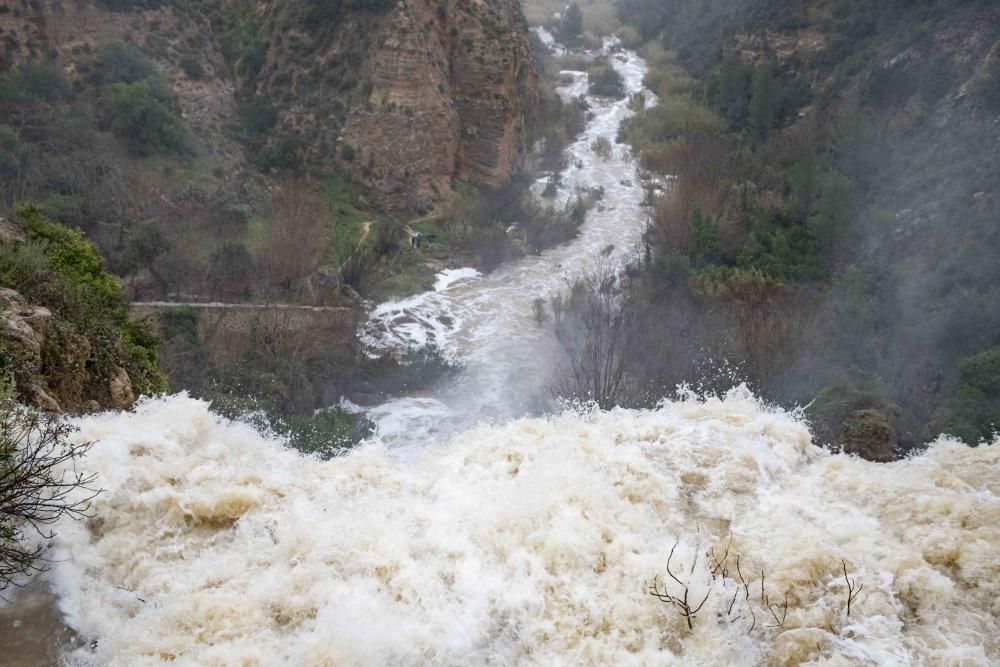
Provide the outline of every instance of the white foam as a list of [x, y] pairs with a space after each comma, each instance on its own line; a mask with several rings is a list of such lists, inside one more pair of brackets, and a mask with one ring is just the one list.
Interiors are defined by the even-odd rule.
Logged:
[[[744, 390], [722, 400], [666, 402], [658, 410], [578, 413], [473, 428], [447, 444], [429, 445], [410, 465], [397, 462], [377, 441], [328, 463], [301, 456], [245, 427], [214, 417], [204, 403], [180, 396], [145, 402], [135, 412], [82, 417], [80, 437], [98, 441], [85, 463], [108, 490], [97, 499], [93, 521], [60, 525], [52, 579], [68, 620], [98, 647], [76, 652], [72, 664], [143, 665], [169, 660], [182, 665], [446, 665], [997, 664], [1000, 525], [1000, 443], [976, 448], [941, 439], [920, 457], [877, 465], [812, 447], [806, 427], [792, 415], [762, 407]], [[690, 584], [692, 598], [710, 594], [690, 631], [677, 609], [646, 594], [646, 582], [665, 573], [666, 556], [677, 542], [673, 571]], [[727, 614], [735, 587], [735, 553], [746, 576], [765, 570], [769, 599], [789, 601], [785, 627], [774, 627], [755, 591]], [[707, 552], [720, 554], [730, 542], [729, 578], [711, 580]], [[847, 618], [841, 558], [863, 590]], [[750, 632], [749, 609], [758, 616]]]
[[433, 288], [435, 292], [442, 292], [460, 281], [478, 278], [482, 276], [479, 271], [470, 267], [455, 269], [446, 269], [438, 273]]
[[[395, 425], [383, 430], [387, 441], [408, 450], [418, 449], [426, 436], [453, 433], [484, 417], [505, 418], [523, 415], [535, 397], [546, 393], [547, 370], [553, 356], [551, 335], [535, 323], [532, 306], [535, 299], [547, 300], [565, 291], [572, 282], [592, 271], [599, 261], [620, 264], [640, 241], [646, 218], [642, 205], [645, 195], [637, 167], [626, 146], [616, 146], [609, 160], [596, 156], [590, 146], [600, 136], [614, 143], [620, 122], [631, 115], [627, 100], [589, 99], [593, 114], [581, 136], [567, 150], [563, 187], [549, 203], [563, 208], [579, 191], [599, 187], [605, 192], [601, 206], [589, 212], [577, 238], [542, 253], [518, 259], [483, 277], [466, 268], [439, 273], [433, 290], [404, 299], [384, 303], [373, 309], [363, 328], [362, 340], [379, 352], [434, 346], [463, 364], [463, 371], [447, 386], [440, 389], [426, 416], [417, 414], [413, 402], [391, 402], [369, 415], [376, 421], [389, 418]], [[646, 63], [631, 51], [609, 60], [622, 76], [628, 92], [641, 92]], [[575, 72], [572, 83], [558, 90], [567, 99], [587, 92], [587, 74]], [[409, 422], [432, 426], [430, 433], [422, 427], [396, 428]], [[657, 103], [655, 95], [645, 90], [648, 105]], [[542, 181], [532, 188], [538, 195], [545, 186]], [[615, 42], [607, 41], [602, 51], [610, 52]], [[452, 415], [442, 419], [442, 404]], [[405, 411], [397, 415], [390, 414], [395, 407]]]

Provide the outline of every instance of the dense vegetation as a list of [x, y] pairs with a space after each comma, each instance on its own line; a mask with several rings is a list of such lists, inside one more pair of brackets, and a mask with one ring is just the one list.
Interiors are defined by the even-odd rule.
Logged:
[[14, 379], [22, 398], [31, 399], [29, 390], [37, 385], [49, 392], [67, 409], [80, 409], [89, 400], [97, 400], [108, 406], [109, 385], [122, 369], [127, 373], [135, 394], [150, 394], [162, 391], [167, 384], [158, 364], [156, 341], [148, 322], [129, 320], [124, 292], [119, 280], [105, 271], [102, 260], [95, 247], [78, 232], [46, 220], [34, 205], [21, 205], [17, 215], [25, 230], [24, 240], [8, 239], [0, 243], [0, 285], [16, 290], [29, 302], [50, 309], [52, 317], [44, 328], [44, 339], [37, 364], [12, 343], [4, 343], [3, 374]]
[[[816, 12], [783, 0], [727, 2], [620, 0], [618, 17], [641, 35], [650, 69], [646, 83], [662, 100], [623, 126], [619, 139], [632, 147], [649, 173], [676, 176], [664, 196], [657, 197], [642, 270], [627, 276], [627, 309], [649, 325], [634, 327], [645, 342], [628, 370], [630, 402], [649, 402], [679, 383], [695, 381], [707, 389], [746, 379], [768, 399], [808, 405], [820, 437], [882, 459], [946, 430], [974, 442], [997, 428], [997, 398], [988, 376], [1000, 335], [995, 249], [1000, 241], [996, 200], [1000, 169], [994, 155], [996, 55], [983, 45], [995, 42], [997, 17], [986, 2], [861, 3], [844, 0]], [[991, 37], [946, 46], [940, 35], [986, 29]]]
[[[109, 272], [106, 284], [70, 284], [48, 265], [38, 238], [4, 248], [2, 286], [18, 289], [30, 303], [68, 310], [58, 318], [92, 341], [94, 382], [52, 391], [66, 410], [107, 406], [104, 385], [113, 369], [126, 366], [136, 394], [165, 389], [149, 326], [128, 323], [126, 301], [208, 301], [299, 304], [334, 308], [325, 326], [307, 325], [276, 310], [265, 310], [234, 327], [212, 311], [178, 308], [163, 311], [155, 328], [162, 341], [158, 360], [169, 377], [169, 387], [210, 399], [227, 415], [253, 413], [306, 448], [328, 452], [363, 435], [367, 425], [337, 410], [313, 414], [346, 395], [376, 400], [401, 387], [425, 386], [451, 366], [435, 354], [372, 362], [355, 341], [359, 298], [383, 299], [429, 288], [439, 267], [457, 262], [491, 269], [502, 261], [571, 238], [596, 196], [577, 197], [564, 209], [537, 205], [527, 191], [534, 178], [528, 172], [492, 190], [458, 184], [459, 198], [419, 218], [381, 210], [341, 173], [311, 169], [287, 109], [303, 96], [320, 95], [331, 106], [325, 129], [335, 137], [350, 107], [365, 104], [372, 89], [362, 87], [359, 68], [374, 45], [374, 29], [395, 3], [354, 1], [290, 3], [267, 15], [251, 2], [198, 5], [109, 0], [103, 6], [117, 13], [106, 31], [85, 25], [70, 47], [43, 56], [15, 54], [14, 65], [0, 65], [0, 216], [12, 218], [21, 202], [36, 201], [26, 214], [79, 241], [93, 243]], [[583, 129], [586, 109], [582, 102], [563, 103], [548, 80], [530, 134], [545, 152], [533, 169], [558, 169], [564, 147]], [[321, 68], [300, 67], [333, 42], [339, 57]], [[50, 379], [69, 372], [58, 366], [57, 334], [43, 368]], [[236, 103], [213, 120], [220, 89]], [[411, 232], [422, 232], [426, 241], [419, 251], [409, 246]], [[335, 151], [347, 163], [355, 159], [351, 145]], [[345, 19], [373, 30], [339, 30]], [[16, 371], [20, 362], [7, 354], [3, 362]], [[33, 270], [48, 277], [33, 282]], [[107, 342], [121, 340], [122, 351]]]

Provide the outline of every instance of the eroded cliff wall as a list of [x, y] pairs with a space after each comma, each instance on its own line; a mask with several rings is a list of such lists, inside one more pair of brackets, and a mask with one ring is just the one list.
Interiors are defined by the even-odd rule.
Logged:
[[251, 84], [255, 95], [276, 101], [278, 134], [290, 138], [309, 164], [322, 168], [336, 167], [365, 187], [378, 202], [393, 208], [420, 208], [451, 194], [455, 179], [490, 186], [505, 180], [522, 163], [526, 153], [526, 128], [538, 104], [538, 84], [532, 61], [526, 25], [517, 0], [400, 0], [362, 6], [348, 2], [320, 13], [306, 3], [275, 3], [265, 9], [269, 36], [267, 60]]

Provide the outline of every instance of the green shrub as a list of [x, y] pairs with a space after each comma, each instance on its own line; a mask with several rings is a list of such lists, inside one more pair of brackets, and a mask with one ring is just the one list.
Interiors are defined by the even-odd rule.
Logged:
[[818, 279], [823, 276], [823, 261], [818, 244], [813, 236], [801, 225], [790, 222], [781, 217], [779, 212], [759, 212], [753, 215], [750, 234], [738, 254], [737, 263], [742, 268], [755, 270], [771, 278], [783, 280], [789, 279], [808, 280]]
[[11, 152], [12, 153], [16, 151], [19, 145], [19, 139], [17, 131], [13, 127], [4, 124], [0, 124], [0, 149]]
[[576, 2], [571, 2], [562, 16], [562, 20], [556, 33], [556, 39], [562, 44], [569, 46], [579, 46], [584, 27], [583, 22], [583, 14]]
[[621, 99], [625, 97], [626, 91], [623, 78], [607, 61], [597, 63], [588, 70], [589, 93], [592, 95]]
[[607, 138], [602, 136], [594, 140], [591, 145], [591, 150], [601, 158], [606, 160], [610, 158], [612, 154], [612, 147], [611, 143]]
[[34, 100], [41, 100], [52, 101], [69, 97], [72, 93], [72, 87], [61, 67], [54, 63], [43, 63], [33, 62], [23, 64], [0, 81], [0, 102], [16, 103]]
[[991, 439], [1000, 431], [1000, 347], [994, 347], [985, 352], [960, 360], [958, 385], [954, 397], [947, 405], [943, 412], [943, 431], [959, 437], [968, 444], [972, 444]]
[[119, 136], [125, 139], [133, 152], [140, 155], [147, 155], [155, 152], [184, 154], [189, 151], [189, 140], [187, 131], [182, 119], [155, 96], [149, 80], [144, 80], [134, 83], [116, 83], [111, 88], [111, 128]]
[[103, 79], [105, 83], [112, 84], [121, 82], [128, 83], [134, 83], [149, 78], [157, 76], [159, 72], [154, 63], [139, 50], [135, 45], [119, 41], [115, 41], [104, 46], [98, 51], [97, 60], [104, 68]]
[[180, 60], [179, 64], [182, 70], [189, 79], [194, 80], [202, 80], [205, 75], [205, 70], [200, 60], [191, 55], [185, 55]]
[[69, 375], [79, 374], [79, 368], [67, 368], [60, 345], [75, 336], [84, 336], [88, 341], [92, 356], [87, 362], [88, 372], [101, 382], [106, 382], [117, 365], [126, 369], [137, 390], [148, 394], [165, 389], [165, 378], [157, 365], [156, 341], [147, 325], [129, 322], [124, 292], [118, 279], [104, 271], [103, 262], [95, 247], [83, 238], [82, 233], [45, 220], [37, 206], [26, 204], [17, 207], [17, 213], [26, 228], [26, 241], [0, 243], [0, 283], [19, 292], [30, 302], [52, 310], [53, 320], [43, 353], [43, 375], [53, 383], [64, 383]]
[[274, 126], [277, 120], [277, 116], [270, 102], [263, 98], [255, 98], [240, 106], [239, 112], [242, 126], [245, 132], [252, 138], [260, 137], [270, 131]]
[[261, 171], [266, 172], [293, 169], [299, 165], [298, 152], [298, 142], [290, 136], [283, 136], [272, 142], [259, 151], [254, 158], [254, 163]]

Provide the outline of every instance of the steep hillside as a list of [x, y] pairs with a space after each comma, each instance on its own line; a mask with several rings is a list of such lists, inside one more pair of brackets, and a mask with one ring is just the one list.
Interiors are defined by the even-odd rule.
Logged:
[[523, 163], [526, 152], [526, 127], [538, 106], [538, 88], [524, 22], [517, 1], [477, 2], [406, 0], [402, 2], [346, 3], [271, 3], [264, 9], [261, 28], [267, 43], [259, 72], [244, 83], [259, 97], [274, 101], [277, 132], [281, 140], [296, 143], [310, 164], [342, 169], [380, 201], [394, 207], [420, 207], [450, 195], [454, 179], [481, 185], [498, 185]]
[[851, 0], [787, 1], [620, 0], [619, 15], [645, 38], [644, 52], [653, 66], [646, 83], [666, 101], [631, 121], [619, 137], [633, 146], [647, 170], [677, 177], [668, 193], [657, 200], [639, 306], [660, 312], [656, 354], [636, 369], [641, 384], [656, 387], [694, 379], [721, 357], [772, 400], [809, 405], [819, 437], [882, 459], [946, 430], [972, 441], [990, 436], [1000, 409], [1000, 393], [987, 379], [1000, 343], [996, 253], [1000, 243], [1000, 139], [1000, 14], [995, 3], [977, 0], [868, 3]]
[[194, 152], [214, 157], [213, 167], [231, 173], [251, 161], [266, 172], [285, 169], [338, 170], [362, 186], [373, 203], [392, 208], [422, 207], [450, 196], [455, 179], [482, 186], [500, 184], [525, 161], [527, 128], [538, 107], [538, 87], [524, 20], [517, 2], [473, 2], [413, 0], [394, 2], [290, 2], [252, 3], [236, 0], [221, 3], [97, 1], [74, 3], [47, 1], [7, 0], [0, 5], [0, 76], [26, 63], [51, 62], [59, 66], [77, 94], [93, 97], [102, 84], [111, 83], [99, 56], [103, 47], [118, 42], [132, 45], [139, 54], [152, 60], [167, 82], [178, 112], [192, 132]]

